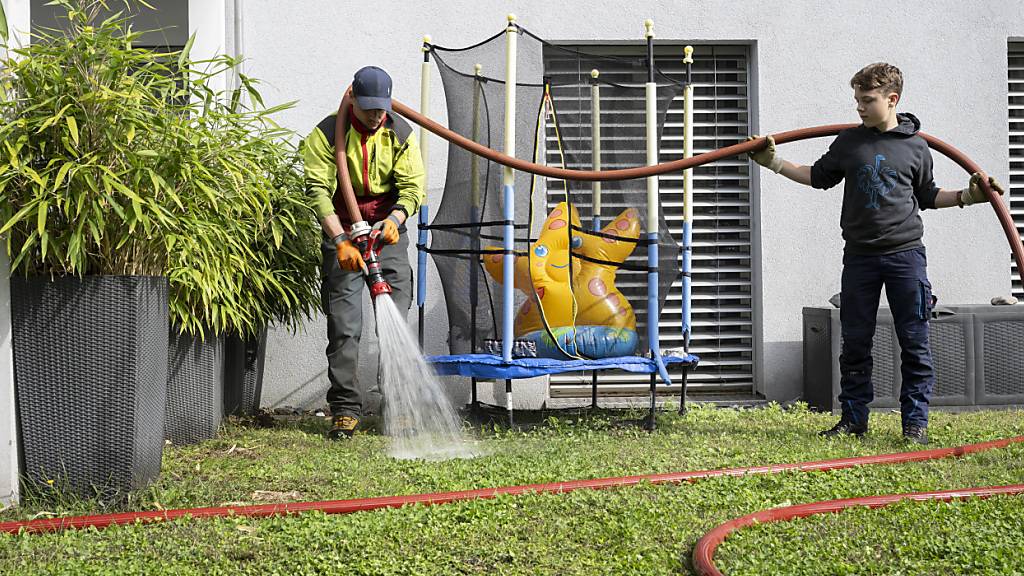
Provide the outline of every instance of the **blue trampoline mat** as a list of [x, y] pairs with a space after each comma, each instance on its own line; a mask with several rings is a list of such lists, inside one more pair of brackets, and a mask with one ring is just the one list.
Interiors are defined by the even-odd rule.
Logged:
[[[635, 373], [653, 373], [658, 371], [657, 364], [651, 359], [638, 356], [615, 357], [591, 360], [560, 360], [548, 358], [516, 358], [507, 363], [499, 356], [487, 354], [466, 354], [429, 356], [425, 358], [439, 375], [456, 375], [469, 377], [510, 379], [525, 378], [557, 373], [611, 369], [620, 369]], [[700, 361], [696, 355], [688, 355], [684, 357], [672, 356], [661, 356], [666, 365], [683, 363], [693, 368]]]

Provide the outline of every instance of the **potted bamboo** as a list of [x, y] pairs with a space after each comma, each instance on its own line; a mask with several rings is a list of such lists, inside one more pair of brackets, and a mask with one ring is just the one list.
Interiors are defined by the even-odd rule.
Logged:
[[167, 234], [175, 225], [168, 207], [174, 204], [174, 191], [163, 166], [167, 135], [178, 121], [166, 100], [177, 91], [167, 58], [130, 46], [136, 36], [125, 29], [123, 19], [94, 24], [92, 20], [101, 2], [63, 2], [68, 11], [68, 31], [38, 36], [29, 47], [10, 47], [0, 70], [0, 139], [5, 147], [0, 166], [0, 232], [11, 260], [12, 339], [23, 470], [28, 480], [42, 484], [57, 482], [76, 492], [140, 487], [159, 475], [162, 448], [167, 369]]
[[[250, 412], [258, 407], [262, 360], [258, 345], [265, 340], [266, 328], [271, 321], [294, 328], [318, 306], [319, 231], [314, 212], [304, 192], [295, 148], [286, 140], [293, 134], [276, 126], [269, 117], [284, 106], [264, 108], [254, 80], [243, 76], [240, 90], [230, 95], [207, 93], [192, 117], [217, 129], [208, 133], [211, 139], [196, 146], [203, 169], [192, 174], [190, 187], [215, 191], [213, 195], [189, 194], [199, 206], [189, 211], [197, 216], [188, 221], [196, 233], [174, 238], [169, 265], [171, 324], [170, 370], [167, 438], [176, 443], [190, 443], [214, 436], [224, 412]], [[219, 66], [232, 66], [233, 60], [218, 60]]]
[[0, 142], [0, 234], [12, 263], [13, 346], [23, 469], [31, 483], [59, 482], [75, 492], [143, 487], [159, 473], [167, 410], [169, 337], [172, 330], [204, 339], [230, 330], [254, 335], [272, 319], [293, 324], [316, 303], [316, 224], [296, 174], [294, 149], [280, 140], [289, 136], [269, 118], [282, 107], [265, 109], [249, 78], [233, 95], [213, 94], [206, 80], [238, 62], [225, 56], [202, 62], [190, 61], [188, 49], [170, 54], [132, 46], [137, 36], [123, 15], [97, 22], [104, 0], [58, 0], [67, 13], [67, 30], [39, 35], [29, 47], [11, 48], [0, 72]]

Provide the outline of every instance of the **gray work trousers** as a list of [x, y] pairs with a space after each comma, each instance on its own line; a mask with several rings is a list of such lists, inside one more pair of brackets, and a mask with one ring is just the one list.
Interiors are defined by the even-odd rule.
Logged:
[[[327, 320], [328, 345], [326, 351], [330, 387], [327, 393], [327, 401], [334, 416], [348, 415], [362, 418], [363, 402], [363, 392], [360, 388], [357, 373], [363, 314], [363, 294], [367, 292], [365, 279], [361, 272], [349, 272], [341, 269], [338, 262], [336, 249], [332, 242], [325, 237], [321, 246], [323, 256], [321, 294], [322, 310]], [[397, 244], [384, 246], [380, 254], [381, 266], [386, 281], [391, 285], [393, 301], [399, 310], [407, 311], [411, 305], [412, 291], [412, 271], [407, 254], [408, 246], [408, 236], [403, 232]]]

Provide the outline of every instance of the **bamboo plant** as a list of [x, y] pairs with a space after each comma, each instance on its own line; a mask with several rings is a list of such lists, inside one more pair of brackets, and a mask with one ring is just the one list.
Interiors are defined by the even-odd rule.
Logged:
[[[193, 334], [208, 329], [251, 334], [273, 320], [293, 328], [318, 305], [319, 228], [303, 190], [292, 133], [275, 124], [272, 116], [292, 104], [265, 107], [254, 79], [241, 75], [238, 89], [228, 92], [214, 91], [211, 80], [236, 69], [240, 59], [224, 55], [196, 61], [189, 55], [194, 36], [181, 51], [156, 50], [132, 45], [142, 35], [130, 28], [130, 12], [120, 12], [100, 21], [99, 14], [108, 8], [106, 0], [55, 0], [66, 12], [67, 28], [35, 34], [31, 46], [11, 47], [0, 65], [0, 230], [13, 272], [28, 275], [166, 275], [170, 284], [170, 320]], [[139, 8], [132, 2], [124, 2], [128, 11]]]

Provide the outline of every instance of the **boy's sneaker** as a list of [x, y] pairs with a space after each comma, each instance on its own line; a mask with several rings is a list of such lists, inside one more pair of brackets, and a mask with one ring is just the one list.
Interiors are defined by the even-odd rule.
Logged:
[[922, 445], [928, 445], [927, 428], [928, 427], [911, 424], [903, 427], [903, 438], [909, 441]]
[[334, 416], [332, 422], [332, 426], [328, 434], [328, 439], [335, 440], [352, 437], [359, 424], [359, 419], [350, 415]]
[[867, 424], [856, 424], [849, 420], [845, 419], [841, 419], [837, 424], [830, 429], [819, 432], [819, 435], [825, 437], [833, 437], [841, 435], [853, 435], [857, 437], [863, 437], [868, 430]]

